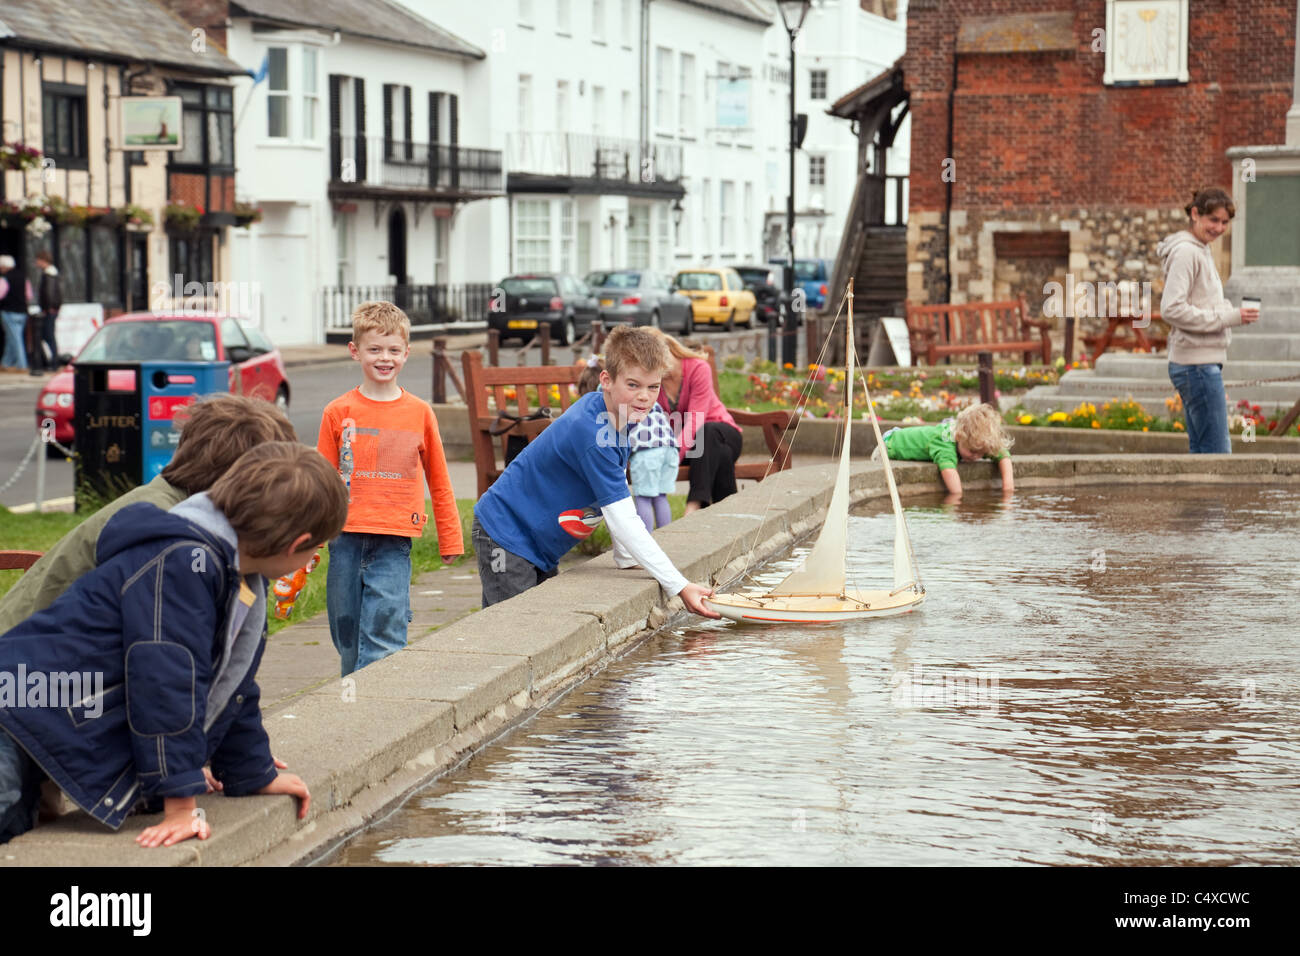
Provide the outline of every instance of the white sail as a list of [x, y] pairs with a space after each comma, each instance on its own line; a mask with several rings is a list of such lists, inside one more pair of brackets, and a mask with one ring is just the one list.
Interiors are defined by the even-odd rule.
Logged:
[[845, 586], [849, 492], [849, 480], [854, 362], [852, 310], [850, 305], [847, 322], [847, 337], [846, 412], [841, 454], [832, 495], [820, 534], [801, 568], [788, 576], [769, 593], [774, 594], [843, 594]]

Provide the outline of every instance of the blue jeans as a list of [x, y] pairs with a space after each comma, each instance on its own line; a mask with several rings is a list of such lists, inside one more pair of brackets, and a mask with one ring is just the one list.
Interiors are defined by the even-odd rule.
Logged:
[[27, 368], [26, 352], [24, 345], [24, 333], [26, 322], [26, 315], [16, 312], [0, 312], [0, 318], [3, 322], [5, 332], [3, 358], [0, 358], [0, 365], [23, 369]]
[[1190, 454], [1206, 453], [1231, 454], [1231, 446], [1228, 429], [1226, 398], [1221, 372], [1222, 364], [1185, 365], [1169, 362], [1169, 375], [1182, 400], [1185, 414]]
[[40, 784], [45, 775], [20, 745], [5, 731], [0, 728], [0, 845], [28, 831], [35, 825], [40, 799]]
[[342, 677], [404, 648], [407, 642], [407, 627], [410, 621], [411, 549], [412, 539], [394, 535], [343, 532], [329, 544], [329, 563], [327, 575], [327, 607], [331, 638], [341, 657]]

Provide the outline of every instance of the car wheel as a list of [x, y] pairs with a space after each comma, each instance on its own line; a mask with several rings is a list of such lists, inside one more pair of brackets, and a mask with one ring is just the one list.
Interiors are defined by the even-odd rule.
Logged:
[[685, 321], [683, 328], [683, 336], [691, 336], [694, 332], [694, 321], [693, 310], [692, 308], [688, 308]]
[[572, 345], [576, 340], [576, 328], [574, 320], [572, 316], [566, 316], [561, 326], [559, 336], [559, 344], [564, 345]]
[[280, 411], [287, 415], [289, 410], [289, 394], [286, 386], [282, 385], [278, 388], [275, 396], [274, 403]]
[[651, 312], [650, 321], [650, 326], [658, 330], [661, 326], [661, 322], [660, 313], [656, 310]]
[[728, 316], [724, 325], [724, 331], [729, 332], [734, 331], [735, 325], [735, 311], [734, 308]]

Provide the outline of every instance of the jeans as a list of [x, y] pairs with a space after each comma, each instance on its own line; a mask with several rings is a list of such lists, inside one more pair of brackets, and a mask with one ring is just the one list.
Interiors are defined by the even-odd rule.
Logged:
[[557, 575], [559, 569], [543, 570], [524, 558], [501, 547], [487, 534], [475, 515], [471, 531], [471, 537], [476, 553], [481, 585], [481, 603], [484, 608], [507, 600]]
[[[55, 334], [56, 313], [44, 313], [29, 318], [33, 328], [33, 352], [28, 356], [32, 369], [56, 370], [59, 366], [58, 352]], [[49, 349], [49, 355], [47, 359], [42, 343]]]
[[407, 628], [411, 619], [410, 592], [412, 567], [410, 557], [412, 539], [394, 535], [344, 532], [330, 542], [326, 600], [331, 638], [341, 657], [341, 675], [345, 676], [404, 648], [407, 642]]
[[16, 312], [0, 312], [0, 318], [3, 322], [5, 336], [3, 356], [0, 360], [1, 366], [24, 369], [27, 367], [26, 352], [24, 345], [24, 334], [26, 319], [24, 314]]
[[1221, 372], [1222, 364], [1185, 365], [1169, 362], [1169, 375], [1182, 400], [1185, 414], [1190, 453], [1231, 454], [1231, 446], [1228, 429], [1226, 398]]
[[40, 784], [45, 775], [20, 745], [5, 731], [0, 728], [0, 845], [28, 831], [35, 825], [40, 799]]

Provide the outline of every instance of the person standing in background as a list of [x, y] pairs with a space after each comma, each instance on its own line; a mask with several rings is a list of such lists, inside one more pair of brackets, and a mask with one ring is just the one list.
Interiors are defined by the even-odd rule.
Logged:
[[[30, 353], [31, 375], [38, 376], [57, 370], [59, 366], [58, 350], [55, 335], [55, 324], [62, 301], [58, 269], [53, 264], [51, 254], [43, 249], [35, 257], [39, 278], [37, 290], [37, 302], [39, 311], [33, 314], [29, 322], [32, 348]], [[46, 358], [43, 346], [49, 348], [49, 358]]]
[[26, 352], [23, 339], [30, 295], [30, 288], [12, 255], [0, 255], [0, 323], [3, 327], [4, 343], [3, 356], [0, 360], [0, 372], [16, 373], [27, 370]]

